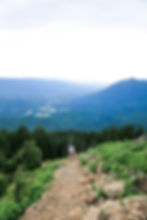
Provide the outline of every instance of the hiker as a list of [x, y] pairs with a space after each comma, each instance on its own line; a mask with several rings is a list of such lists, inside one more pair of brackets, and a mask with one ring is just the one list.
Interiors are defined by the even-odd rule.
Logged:
[[72, 145], [68, 147], [68, 151], [69, 157], [74, 158], [72, 157], [76, 157], [75, 156], [76, 151], [74, 146]]

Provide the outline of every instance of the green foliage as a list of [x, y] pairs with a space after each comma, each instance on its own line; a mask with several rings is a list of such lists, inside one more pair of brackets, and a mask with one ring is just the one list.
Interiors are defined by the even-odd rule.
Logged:
[[1, 202], [0, 203], [0, 219], [3, 220], [16, 220], [19, 216], [21, 213], [21, 209], [19, 205], [20, 204], [15, 203], [17, 202], [11, 201], [3, 201]]
[[14, 157], [10, 159], [9, 158], [5, 165], [5, 170], [4, 168], [5, 172], [5, 173], [12, 174], [14, 173], [17, 168], [18, 164], [18, 161], [16, 157]]
[[18, 154], [18, 160], [22, 162], [22, 163], [26, 169], [33, 169], [40, 166], [42, 161], [42, 153], [38, 146], [36, 146], [35, 142], [31, 140], [29, 141], [24, 142], [23, 146], [22, 147], [22, 148]]
[[5, 174], [0, 173], [0, 196], [4, 194], [8, 183], [8, 180]]
[[80, 159], [80, 164], [84, 166], [85, 165], [88, 163], [87, 157], [85, 156], [81, 156]]
[[1, 149], [0, 151], [0, 170], [3, 171], [5, 170], [6, 162], [6, 158], [3, 151]]
[[97, 169], [97, 162], [93, 161], [89, 162], [88, 164], [90, 171], [96, 173]]
[[135, 194], [134, 183], [134, 181], [130, 178], [126, 178], [125, 181], [125, 188], [121, 195], [119, 196], [121, 197], [130, 196], [134, 194]]
[[98, 200], [102, 198], [107, 198], [106, 194], [104, 192], [102, 187], [99, 187], [97, 190], [97, 196]]
[[[99, 154], [99, 161], [102, 161], [103, 165], [103, 171], [107, 173], [111, 174], [116, 177], [114, 178], [120, 179], [124, 179], [126, 186], [122, 196], [125, 196], [133, 194], [138, 192], [138, 190], [136, 184], [140, 174], [146, 175], [147, 171], [147, 166], [146, 162], [147, 154], [147, 142], [145, 141], [140, 144], [134, 141], [133, 142], [129, 141], [124, 141], [126, 142], [111, 142], [100, 145], [93, 150], [95, 153]], [[92, 167], [91, 170], [93, 171]], [[93, 166], [95, 165], [90, 165]]]
[[21, 202], [21, 199], [25, 196], [26, 192], [26, 187], [28, 184], [29, 183], [27, 178], [26, 178], [25, 174], [22, 169], [18, 169], [18, 171], [16, 173], [14, 180], [15, 180], [14, 185], [14, 200], [17, 202]]
[[50, 187], [50, 183], [54, 176], [54, 172], [58, 165], [57, 163], [50, 163], [52, 164], [47, 164], [42, 167], [32, 171], [27, 171], [20, 168], [16, 173], [14, 177], [14, 181], [9, 187], [5, 196], [1, 199], [0, 204], [0, 219], [5, 220], [16, 220], [25, 209], [30, 205], [40, 198], [40, 197], [46, 188]]

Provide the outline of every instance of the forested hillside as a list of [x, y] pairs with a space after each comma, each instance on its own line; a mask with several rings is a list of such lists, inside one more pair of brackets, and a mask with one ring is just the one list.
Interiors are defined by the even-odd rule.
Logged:
[[[72, 202], [71, 203], [74, 209], [73, 203], [75, 202], [80, 205], [84, 205], [86, 200], [81, 196], [79, 200], [79, 192], [82, 192], [83, 186], [78, 182], [82, 176], [81, 171], [76, 164], [69, 161], [69, 165], [65, 166], [65, 159], [67, 155], [69, 145], [74, 145], [76, 148], [77, 154], [86, 152], [89, 149], [88, 153], [84, 156], [80, 157], [81, 164], [88, 165], [90, 171], [95, 172], [99, 163], [104, 160], [105, 163], [103, 168], [105, 172], [115, 172], [118, 177], [129, 179], [130, 172], [137, 172], [137, 176], [141, 172], [146, 172], [145, 160], [146, 156], [146, 143], [140, 145], [140, 141], [129, 144], [125, 140], [135, 139], [145, 134], [142, 128], [137, 129], [130, 125], [118, 129], [114, 127], [98, 132], [89, 132], [67, 131], [49, 132], [40, 127], [35, 129], [34, 131], [29, 131], [26, 127], [21, 127], [15, 131], [2, 130], [0, 133], [0, 219], [5, 220], [17, 220], [21, 214], [22, 215], [26, 208], [39, 199], [46, 190], [48, 190], [48, 197], [44, 196], [44, 203], [40, 200], [44, 205], [40, 205], [42, 212], [37, 213], [37, 218], [41, 220], [45, 207], [52, 207], [50, 212], [47, 211], [47, 219], [52, 219], [52, 215], [60, 215], [61, 207], [65, 207], [63, 199], [67, 202]], [[60, 175], [56, 175], [56, 181], [55, 188], [52, 189], [51, 181], [54, 179], [54, 171], [60, 166], [62, 166]], [[130, 191], [125, 191], [125, 196], [132, 192], [130, 190], [134, 190], [134, 182], [129, 183], [131, 188], [127, 189]], [[74, 192], [78, 197], [77, 201], [72, 195], [74, 186]], [[28, 216], [23, 219], [32, 220], [32, 213]], [[37, 203], [31, 207], [36, 212]], [[60, 205], [59, 210], [56, 201], [58, 201]], [[51, 203], [45, 198], [50, 198]], [[59, 185], [63, 186], [61, 191]], [[71, 195], [70, 200], [68, 201], [69, 195]], [[117, 143], [108, 143], [114, 141]], [[65, 192], [65, 198], [62, 193]], [[106, 141], [106, 145], [102, 143]], [[94, 148], [98, 143], [98, 147]], [[103, 196], [102, 191], [100, 196]]]

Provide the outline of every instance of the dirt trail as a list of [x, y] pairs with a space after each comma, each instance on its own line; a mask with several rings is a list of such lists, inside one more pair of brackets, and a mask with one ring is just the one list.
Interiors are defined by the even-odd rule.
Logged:
[[42, 197], [37, 203], [32, 205], [24, 214], [19, 220], [105, 220], [147, 220], [147, 196], [135, 197], [131, 198], [127, 198], [120, 202], [119, 195], [116, 199], [116, 193], [118, 194], [122, 186], [121, 181], [114, 181], [110, 183], [104, 187], [106, 193], [109, 198], [105, 200], [103, 199], [96, 204], [94, 204], [96, 196], [95, 192], [92, 190], [92, 186], [90, 183], [93, 177], [94, 177], [93, 182], [99, 186], [105, 184], [105, 174], [99, 172], [94, 176], [91, 176], [90, 172], [81, 168], [77, 159], [67, 161], [66, 164], [58, 169], [55, 174], [55, 178], [50, 189], [44, 193]]
[[86, 202], [85, 202], [84, 198], [86, 191], [86, 187], [82, 182], [83, 175], [81, 171], [80, 166], [78, 163], [78, 160], [74, 159], [76, 160], [66, 162], [66, 165], [60, 168], [56, 171], [55, 178], [52, 184], [52, 188], [44, 193], [44, 194], [40, 200], [29, 208], [27, 210], [24, 214], [20, 219], [21, 220], [80, 220], [84, 219], [84, 216], [86, 212], [87, 208]]

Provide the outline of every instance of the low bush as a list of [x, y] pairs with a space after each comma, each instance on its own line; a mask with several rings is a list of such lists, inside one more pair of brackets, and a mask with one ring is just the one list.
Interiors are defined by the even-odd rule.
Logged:
[[96, 173], [97, 169], [97, 162], [93, 161], [91, 161], [91, 163], [90, 161], [88, 165], [90, 170], [90, 171]]
[[18, 153], [17, 159], [22, 163], [20, 164], [23, 164], [26, 169], [32, 169], [36, 168], [40, 166], [42, 161], [42, 153], [40, 149], [35, 143], [33, 140], [30, 140], [25, 142], [22, 148]]
[[8, 177], [4, 174], [0, 173], [0, 196], [1, 196], [5, 193], [8, 181], [7, 178]]
[[51, 164], [47, 164], [42, 167], [35, 170], [31, 171], [24, 170], [21, 168], [17, 171], [14, 177], [14, 179], [7, 192], [0, 202], [0, 220], [16, 220], [23, 212], [26, 208], [40, 198], [40, 197], [44, 191], [46, 189], [50, 187], [50, 183], [54, 176], [54, 173], [55, 169], [59, 166], [56, 162]]
[[99, 187], [97, 190], [97, 196], [98, 200], [102, 198], [107, 198], [106, 194], [104, 192], [102, 187]]
[[85, 156], [81, 156], [80, 159], [80, 164], [84, 166], [85, 165], [88, 163], [87, 157]]
[[0, 219], [3, 220], [15, 220], [19, 217], [21, 213], [21, 209], [20, 205], [13, 201], [2, 201], [4, 202], [0, 202]]

